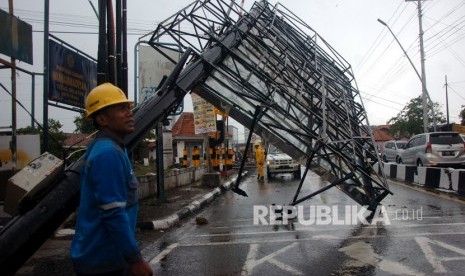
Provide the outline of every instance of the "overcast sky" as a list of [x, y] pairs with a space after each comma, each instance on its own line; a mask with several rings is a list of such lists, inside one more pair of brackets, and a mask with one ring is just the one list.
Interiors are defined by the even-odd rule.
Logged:
[[[421, 95], [421, 83], [399, 46], [385, 27], [377, 22], [378, 18], [386, 22], [395, 34], [420, 73], [418, 14], [416, 2], [409, 2], [402, 0], [286, 0], [278, 2], [293, 12], [317, 32], [352, 65], [368, 116], [371, 125], [384, 124], [401, 110], [409, 100]], [[445, 78], [446, 74], [449, 82], [449, 106], [451, 122], [459, 122], [460, 107], [465, 104], [465, 20], [465, 0], [429, 0], [423, 2], [423, 22], [426, 59], [426, 72], [427, 88], [433, 101], [441, 103], [444, 114], [446, 109]], [[93, 57], [97, 57], [98, 35], [98, 24], [96, 16], [89, 2], [84, 0], [50, 0], [50, 29], [53, 34]], [[142, 35], [154, 30], [157, 24], [193, 1], [187, 0], [130, 0], [128, 4], [128, 32], [129, 94], [132, 99], [134, 85], [133, 70], [134, 45]], [[43, 1], [14, 0], [15, 15], [33, 25], [34, 51], [34, 66], [19, 62], [18, 66], [34, 72], [42, 72], [43, 64]], [[30, 110], [31, 102], [31, 78], [23, 73], [18, 73], [18, 100]], [[73, 119], [78, 114], [50, 106], [50, 117], [58, 120], [64, 125], [63, 130], [67, 132], [74, 131]], [[0, 127], [11, 126], [11, 98], [4, 91], [0, 89]], [[36, 115], [42, 123], [42, 94], [43, 80], [39, 76], [36, 80]], [[29, 116], [18, 106], [18, 127], [26, 127], [30, 122]], [[11, 87], [9, 70], [3, 68], [0, 72], [0, 82], [7, 87]], [[8, 0], [0, 0], [0, 8], [8, 12]], [[245, 0], [245, 9], [249, 10], [254, 2]], [[97, 8], [98, 0], [92, 0]], [[187, 111], [192, 110], [187, 103]], [[0, 54], [3, 59], [8, 58]]]

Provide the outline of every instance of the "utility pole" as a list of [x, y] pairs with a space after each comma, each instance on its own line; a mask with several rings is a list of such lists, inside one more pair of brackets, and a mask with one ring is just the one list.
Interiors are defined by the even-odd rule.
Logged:
[[421, 0], [404, 0], [407, 2], [413, 2], [413, 1], [417, 2], [418, 15], [419, 21], [419, 33], [420, 45], [421, 67], [421, 72], [422, 92], [422, 96], [423, 118], [423, 124], [424, 132], [428, 132], [428, 117], [427, 94], [426, 82], [425, 65], [425, 58], [423, 38], [423, 34], [424, 34], [422, 26], [422, 13]]
[[44, 65], [44, 69], [43, 74], [44, 72], [43, 87], [43, 149], [42, 153], [48, 151], [49, 131], [48, 118], [49, 116], [48, 111], [49, 73], [49, 0], [45, 0], [44, 3], [44, 50], [44, 59], [43, 61]]
[[447, 75], [445, 75], [445, 81], [446, 97], [446, 112], [447, 124], [449, 128], [449, 113], [448, 96], [448, 88]]
[[[392, 35], [404, 53], [404, 54], [412, 66], [416, 74], [420, 81], [421, 82], [423, 83], [423, 79], [405, 50], [402, 45], [393, 32], [389, 26], [385, 22], [380, 19], [376, 20], [386, 27]], [[431, 105], [431, 108], [433, 120], [433, 127], [435, 132], [436, 130], [436, 125], [437, 127], [436, 119], [436, 115], [434, 109], [434, 104], [431, 99], [427, 90], [425, 86], [425, 89], [427, 98]], [[424, 115], [428, 113], [423, 113]]]

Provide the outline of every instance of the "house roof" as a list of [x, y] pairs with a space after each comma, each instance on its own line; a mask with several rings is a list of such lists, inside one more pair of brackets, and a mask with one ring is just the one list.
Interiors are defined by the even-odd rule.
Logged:
[[[173, 138], [179, 138], [183, 137], [185, 138], [189, 137], [202, 138], [205, 136], [202, 134], [195, 134], [194, 118], [194, 114], [191, 112], [185, 112], [181, 114], [181, 115], [175, 123], [172, 129], [172, 134]], [[224, 136], [228, 138], [232, 137], [232, 134], [228, 133]]]
[[382, 125], [375, 127], [375, 129], [373, 131], [373, 136], [374, 140], [378, 142], [381, 141], [385, 141], [394, 140], [394, 137], [388, 132], [390, 128], [390, 125]]
[[72, 148], [86, 147], [92, 142], [93, 138], [91, 137], [90, 137], [87, 139], [85, 138], [89, 136], [89, 134], [75, 133], [69, 133], [71, 134], [66, 134], [67, 138], [64, 140], [63, 145], [65, 147], [74, 147]]
[[201, 136], [199, 135], [195, 135], [194, 118], [194, 114], [191, 112], [185, 112], [181, 114], [181, 115], [175, 123], [172, 129], [172, 135], [173, 137], [182, 136], [192, 137], [193, 136]]

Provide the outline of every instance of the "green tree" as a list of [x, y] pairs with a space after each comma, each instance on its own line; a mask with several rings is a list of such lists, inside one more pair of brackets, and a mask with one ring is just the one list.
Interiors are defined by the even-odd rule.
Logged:
[[465, 105], [460, 106], [462, 107], [462, 109], [459, 115], [459, 116], [461, 119], [461, 125], [465, 125]]
[[[407, 104], [396, 116], [391, 118], [388, 122], [391, 126], [389, 133], [397, 139], [404, 137], [411, 137], [411, 136], [419, 133], [423, 133], [423, 116], [422, 99], [420, 95], [419, 97], [411, 99]], [[442, 124], [446, 122], [445, 116], [440, 110], [440, 105], [437, 103], [433, 103], [433, 107], [435, 112], [436, 122], [438, 124]], [[429, 107], [428, 120], [428, 128], [432, 128], [434, 126], [433, 115], [432, 117], [431, 107]]]
[[[63, 158], [63, 143], [66, 138], [66, 136], [61, 129], [63, 126], [58, 120], [50, 119], [48, 121], [49, 131], [49, 135], [48, 152], [60, 158]], [[43, 148], [44, 139], [43, 138], [43, 130], [38, 128], [32, 129], [32, 126], [27, 127], [18, 129], [17, 132], [19, 134], [40, 134], [41, 147]]]
[[96, 131], [95, 127], [93, 125], [92, 120], [90, 120], [86, 117], [84, 113], [79, 114], [81, 115], [75, 117], [74, 119], [74, 123], [76, 126], [75, 133], [79, 133], [90, 134]]

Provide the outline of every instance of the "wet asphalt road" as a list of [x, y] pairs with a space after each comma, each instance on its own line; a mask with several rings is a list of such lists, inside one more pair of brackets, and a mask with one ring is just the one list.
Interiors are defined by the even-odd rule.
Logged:
[[[244, 179], [241, 187], [249, 196], [243, 197], [229, 191], [196, 216], [208, 219], [208, 224], [197, 225], [194, 218], [184, 222], [182, 226], [165, 234], [154, 242], [144, 241], [143, 255], [152, 265], [156, 275], [356, 275], [429, 275], [434, 274], [463, 275], [463, 264], [465, 260], [465, 201], [389, 182], [394, 195], [383, 200], [385, 214], [379, 217], [376, 223], [365, 225], [363, 209], [342, 192], [333, 188], [302, 203], [299, 210], [302, 218], [286, 223], [277, 220], [277, 225], [266, 225], [270, 220], [265, 211], [272, 204], [287, 204], [293, 197], [299, 182], [288, 175], [279, 176], [262, 184], [257, 183], [256, 174]], [[317, 176], [309, 172], [301, 194], [305, 195], [325, 185]], [[254, 222], [254, 205], [256, 218], [263, 218]]]

